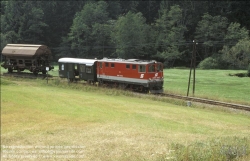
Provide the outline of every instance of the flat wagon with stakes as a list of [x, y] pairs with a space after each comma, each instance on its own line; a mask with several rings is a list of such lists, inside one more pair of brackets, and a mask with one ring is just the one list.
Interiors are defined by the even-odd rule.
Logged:
[[48, 47], [44, 45], [24, 44], [7, 44], [3, 49], [1, 54], [5, 57], [5, 61], [4, 62], [1, 66], [8, 70], [9, 73], [13, 72], [14, 69], [18, 72], [24, 71], [25, 69], [36, 74], [40, 73], [41, 72], [46, 75], [46, 66], [48, 71], [55, 68], [50, 64], [51, 54], [52, 56], [51, 51]]

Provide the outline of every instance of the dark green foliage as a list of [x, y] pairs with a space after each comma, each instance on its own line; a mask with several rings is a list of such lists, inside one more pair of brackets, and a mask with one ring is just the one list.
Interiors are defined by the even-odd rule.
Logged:
[[43, 9], [46, 22], [46, 23], [49, 27], [43, 33], [45, 38], [46, 44], [47, 45], [52, 49], [53, 53], [57, 54], [61, 54], [62, 51], [66, 52], [68, 51], [64, 49], [70, 47], [65, 45], [63, 50], [58, 50], [58, 48], [59, 44], [63, 41], [63, 37], [66, 37], [68, 34], [73, 21], [74, 16], [76, 12], [80, 11], [86, 2], [84, 1], [43, 1], [42, 4], [41, 8]]
[[[82, 1], [29, 1], [25, 0], [19, 1], [12, 0], [8, 1], [1, 1], [1, 49], [8, 43], [21, 43], [44, 44], [50, 47], [56, 62], [61, 56], [90, 58], [115, 57], [131, 58], [154, 59], [164, 62], [170, 66], [179, 65], [184, 66], [188, 66], [190, 61], [190, 56], [192, 52], [192, 42], [195, 38], [199, 44], [197, 48], [200, 60], [210, 57], [215, 53], [220, 54], [220, 58], [231, 68], [246, 68], [248, 62], [247, 57], [240, 58], [248, 52], [241, 52], [239, 42], [243, 45], [242, 40], [249, 39], [250, 19], [250, 1], [94, 1], [90, 0]], [[218, 65], [213, 64], [212, 68], [218, 67]]]
[[45, 38], [43, 34], [42, 33], [47, 29], [48, 29], [44, 19], [44, 13], [42, 9], [41, 8], [40, 2], [36, 1], [6, 1], [5, 3], [4, 10], [5, 14], [1, 17], [1, 45], [2, 49], [7, 43], [25, 43], [36, 44], [45, 43]]
[[226, 17], [218, 16], [212, 16], [207, 13], [206, 13], [202, 16], [202, 20], [198, 22], [198, 24], [196, 28], [195, 37], [195, 39], [199, 42], [203, 42], [202, 47], [203, 45], [203, 49], [201, 52], [203, 53], [204, 57], [205, 58], [211, 56], [214, 52], [218, 51], [218, 49], [222, 48], [223, 44], [222, 42], [225, 36], [227, 28], [228, 23], [228, 19]]
[[99, 55], [96, 54], [103, 52], [104, 48], [107, 44], [107, 40], [109, 35], [110, 35], [110, 29], [108, 25], [109, 17], [107, 10], [107, 3], [103, 1], [99, 1], [101, 2], [93, 3], [87, 3], [80, 12], [77, 12], [73, 21], [73, 23], [70, 29], [70, 32], [67, 39], [65, 41], [69, 41], [71, 46], [72, 56], [77, 57], [93, 58]]
[[205, 69], [219, 69], [220, 65], [219, 60], [215, 58], [211, 57], [207, 57], [209, 58], [205, 58], [202, 62], [199, 63], [198, 68]]
[[227, 32], [224, 38], [225, 42], [225, 45], [232, 46], [234, 46], [239, 40], [246, 39], [249, 37], [249, 32], [245, 27], [241, 28], [239, 23], [230, 23], [230, 24], [227, 29]]
[[186, 31], [186, 27], [182, 24], [182, 11], [180, 7], [176, 5], [175, 6], [171, 6], [169, 11], [165, 6], [162, 6], [162, 8], [160, 11], [160, 15], [159, 19], [156, 20], [155, 30], [157, 31], [156, 36], [156, 43], [157, 53], [156, 57], [158, 57], [166, 61], [171, 61], [180, 57], [183, 53], [179, 50], [181, 45], [183, 45], [184, 39], [184, 32]]
[[120, 16], [115, 25], [113, 33], [111, 35], [112, 38], [114, 43], [115, 43], [117, 56], [121, 58], [127, 58], [125, 59], [132, 58], [140, 58], [144, 53], [143, 48], [145, 48], [147, 44], [146, 43], [146, 37], [149, 29], [147, 25], [146, 26], [146, 21], [142, 14], [140, 13], [135, 13], [129, 12], [124, 16]]
[[224, 46], [222, 50], [221, 49], [222, 57], [223, 61], [227, 62], [229, 66], [229, 67], [241, 69], [246, 69], [250, 61], [250, 40], [248, 39], [243, 39], [239, 41], [238, 42], [235, 46], [230, 47], [228, 46]]

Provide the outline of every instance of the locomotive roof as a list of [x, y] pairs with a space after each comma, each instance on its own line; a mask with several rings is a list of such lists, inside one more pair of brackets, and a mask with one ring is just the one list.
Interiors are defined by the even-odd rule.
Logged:
[[44, 45], [26, 44], [8, 44], [3, 48], [2, 53], [5, 56], [11, 56], [26, 57], [30, 57], [42, 55], [46, 55], [51, 54], [51, 50], [46, 46]]
[[58, 62], [63, 63], [74, 63], [83, 64], [92, 65], [98, 60], [94, 59], [87, 59], [73, 58], [60, 58], [58, 61]]
[[102, 62], [117, 62], [122, 63], [137, 64], [147, 64], [156, 63], [160, 63], [154, 60], [147, 60], [133, 59], [112, 59], [104, 58], [100, 60], [97, 61]]

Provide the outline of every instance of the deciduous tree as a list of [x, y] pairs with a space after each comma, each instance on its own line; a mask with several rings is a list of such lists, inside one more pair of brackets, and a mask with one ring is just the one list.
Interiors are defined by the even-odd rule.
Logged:
[[157, 33], [156, 36], [156, 42], [157, 54], [156, 56], [166, 61], [172, 61], [179, 58], [180, 57], [182, 53], [179, 49], [180, 49], [180, 46], [185, 45], [184, 42], [184, 32], [186, 31], [186, 27], [183, 23], [182, 18], [182, 12], [181, 8], [177, 5], [170, 7], [170, 10], [164, 7], [160, 10], [160, 15], [159, 19], [156, 20], [155, 29]]
[[203, 43], [203, 48], [202, 52], [204, 56], [204, 58], [208, 57], [219, 51], [223, 46], [224, 42], [224, 38], [226, 34], [228, 23], [228, 21], [226, 17], [218, 16], [212, 16], [207, 13], [206, 13], [202, 16], [202, 20], [198, 22], [195, 33], [195, 39], [200, 42]]
[[103, 48], [95, 48], [98, 44], [98, 46], [101, 45], [100, 42], [103, 46], [104, 39], [108, 36], [103, 32], [107, 30], [101, 30], [101, 27], [105, 25], [109, 19], [108, 13], [107, 10], [107, 3], [103, 1], [100, 1], [96, 3], [90, 2], [92, 3], [87, 3], [80, 12], [76, 13], [75, 17], [73, 21], [73, 25], [71, 27], [69, 35], [69, 40], [71, 43], [71, 49], [73, 50], [74, 56], [79, 57], [83, 57], [87, 58], [90, 57], [94, 57], [97, 55], [94, 53], [98, 53]]
[[123, 58], [138, 58], [143, 57], [145, 53], [144, 49], [146, 46], [146, 39], [148, 26], [146, 25], [146, 21], [142, 14], [140, 12], [138, 13], [129, 12], [125, 15], [119, 17], [115, 25], [114, 31], [112, 33], [112, 39], [116, 47], [116, 52], [118, 57]]

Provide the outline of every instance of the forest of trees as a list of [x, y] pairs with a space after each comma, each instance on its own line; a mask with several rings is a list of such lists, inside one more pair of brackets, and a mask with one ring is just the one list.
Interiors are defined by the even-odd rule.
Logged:
[[119, 0], [115, 1], [96, 1], [92, 0], [78, 1], [54, 1], [56, 0], [44, 1], [10, 0], [1, 2], [1, 51], [5, 45], [10, 43], [33, 44], [43, 44], [48, 46], [52, 50], [54, 62], [61, 57], [96, 58], [110, 57], [115, 58], [126, 58], [152, 59], [164, 62], [165, 67], [180, 66], [189, 66], [193, 48], [193, 40], [197, 41], [197, 61], [201, 68], [234, 69], [247, 69], [250, 62], [250, 40], [249, 36], [250, 22], [250, 1], [193, 1], [189, 0], [175, 1], [171, 0], [153, 1], [123, 1]]

